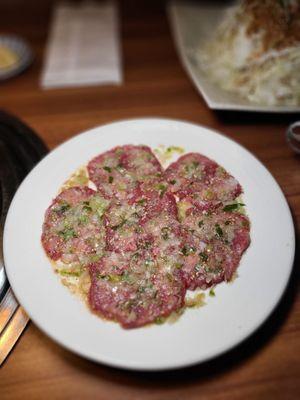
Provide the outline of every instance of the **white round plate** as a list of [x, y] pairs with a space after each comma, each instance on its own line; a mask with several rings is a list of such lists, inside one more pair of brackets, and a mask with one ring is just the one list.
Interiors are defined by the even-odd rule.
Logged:
[[[91, 360], [122, 368], [146, 370], [158, 370], [182, 367], [205, 361], [223, 353], [239, 343], [256, 330], [272, 312], [285, 290], [292, 268], [295, 247], [293, 222], [287, 203], [278, 185], [263, 165], [243, 147], [225, 137], [206, 128], [181, 121], [158, 119], [139, 119], [114, 123], [96, 128], [73, 138], [60, 146], [43, 159], [29, 174], [16, 193], [7, 216], [4, 235], [4, 252], [7, 275], [17, 298], [35, 324], [54, 340], [68, 349]], [[154, 325], [139, 329], [125, 330], [115, 323], [103, 320], [91, 313], [85, 305], [65, 288], [54, 273], [41, 245], [40, 238], [45, 211], [63, 183], [77, 168], [87, 163], [92, 157], [117, 145], [124, 144], [145, 144], [155, 148], [160, 144], [184, 147], [187, 152], [194, 151], [202, 153], [224, 166], [242, 184], [244, 191], [244, 200], [251, 223], [251, 244], [242, 258], [238, 271], [238, 278], [231, 284], [219, 284], [215, 290], [216, 297], [206, 297], [207, 304], [203, 307], [188, 310], [173, 324]]]

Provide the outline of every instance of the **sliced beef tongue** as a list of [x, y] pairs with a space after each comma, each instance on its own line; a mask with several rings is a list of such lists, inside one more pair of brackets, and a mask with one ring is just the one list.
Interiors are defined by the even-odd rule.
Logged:
[[242, 193], [242, 189], [237, 180], [233, 177], [223, 168], [215, 162], [204, 156], [197, 153], [190, 153], [181, 157], [175, 162], [170, 165], [164, 173], [164, 177], [168, 183], [171, 191], [180, 199], [188, 199], [201, 210], [211, 210], [216, 208], [223, 203], [234, 199]]
[[176, 274], [167, 271], [165, 263], [160, 263], [149, 250], [141, 250], [135, 253], [129, 252], [123, 254], [119, 253], [109, 252], [103, 257], [99, 263], [90, 266], [91, 282], [91, 286], [89, 294], [89, 302], [91, 307], [94, 311], [107, 318], [117, 321], [125, 328], [135, 328], [153, 322], [160, 322], [162, 317], [166, 317], [183, 306], [184, 302], [185, 290], [182, 280], [178, 273]]
[[181, 258], [180, 249], [180, 224], [177, 219], [177, 213], [176, 202], [172, 194], [160, 192], [147, 186], [146, 190], [144, 186], [138, 188], [133, 201], [124, 200], [113, 202], [106, 212], [104, 217], [107, 243], [107, 250], [100, 262], [90, 266], [91, 278], [92, 283], [89, 298], [92, 309], [105, 317], [117, 320], [123, 327], [130, 328], [141, 326], [168, 316], [172, 312], [182, 307], [184, 303], [185, 287], [178, 265]]
[[108, 201], [102, 197], [99, 193], [87, 187], [72, 187], [61, 192], [53, 201], [46, 213], [43, 227], [42, 242], [44, 248], [48, 256], [53, 260], [60, 260], [66, 263], [77, 262], [84, 266], [102, 256], [105, 246], [105, 232], [102, 219], [105, 210], [108, 205]]
[[236, 212], [227, 212], [220, 210], [213, 213], [207, 213], [199, 212], [199, 208], [192, 207], [185, 212], [182, 221], [182, 228], [184, 232], [182, 252], [183, 256], [183, 262], [182, 273], [188, 289], [200, 288], [205, 289], [214, 285], [222, 281], [228, 281], [232, 279], [233, 275], [237, 268], [243, 253], [249, 245], [250, 241], [250, 234], [249, 236], [250, 224], [246, 216]]
[[132, 191], [136, 189], [139, 183], [144, 182], [150, 183], [161, 179], [163, 172], [161, 165], [149, 147], [145, 146], [140, 146], [127, 145], [123, 146], [119, 146], [96, 157], [89, 162], [88, 166], [88, 170], [90, 178], [95, 184], [101, 193], [108, 198], [113, 198], [122, 199], [127, 197]]
[[176, 201], [174, 197], [171, 193], [167, 193], [160, 191], [156, 188], [157, 184], [151, 185], [139, 184], [137, 188], [133, 191], [131, 196], [124, 199], [112, 201], [110, 206], [104, 216], [104, 222], [106, 230], [106, 242], [108, 250], [118, 252], [134, 251], [138, 250], [143, 241], [145, 242], [150, 234], [152, 233], [144, 229], [147, 222], [159, 217], [163, 212], [177, 221], [177, 210]]

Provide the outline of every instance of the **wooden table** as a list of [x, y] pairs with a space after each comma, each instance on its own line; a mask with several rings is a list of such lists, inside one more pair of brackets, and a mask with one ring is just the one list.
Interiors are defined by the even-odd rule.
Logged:
[[[39, 88], [39, 82], [49, 21], [51, 1], [33, 2], [12, 1], [6, 0], [0, 6], [1, 31], [19, 33], [30, 41], [36, 55], [35, 63], [24, 75], [0, 85], [0, 107], [20, 117], [42, 136], [51, 149], [75, 134], [98, 125], [120, 119], [150, 116], [177, 118], [205, 125], [218, 130], [237, 141], [257, 156], [276, 178], [286, 195], [292, 211], [298, 237], [300, 220], [300, 158], [294, 155], [286, 145], [284, 133], [289, 121], [295, 120], [297, 116], [282, 116], [228, 113], [210, 111], [189, 80], [178, 59], [170, 33], [163, 2], [157, 1], [126, 1], [121, 3], [122, 33], [122, 45], [124, 61], [125, 83], [119, 87], [113, 86], [44, 91]], [[300, 399], [300, 301], [298, 281], [299, 254], [298, 253], [292, 278], [287, 292], [279, 307], [263, 327], [241, 346], [217, 360], [185, 370], [155, 374], [127, 372], [95, 364], [80, 358], [57, 345], [30, 323], [0, 372], [0, 399], [81, 399], [90, 398], [119, 400], [202, 399]]]

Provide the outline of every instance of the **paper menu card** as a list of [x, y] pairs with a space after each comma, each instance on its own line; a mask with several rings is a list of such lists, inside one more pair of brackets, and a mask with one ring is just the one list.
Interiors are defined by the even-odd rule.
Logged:
[[44, 67], [41, 78], [41, 87], [46, 88], [52, 88], [106, 84], [122, 84], [122, 74], [117, 5], [112, 0], [98, 3], [88, 2], [74, 4], [60, 3], [55, 7], [52, 24], [48, 41]]

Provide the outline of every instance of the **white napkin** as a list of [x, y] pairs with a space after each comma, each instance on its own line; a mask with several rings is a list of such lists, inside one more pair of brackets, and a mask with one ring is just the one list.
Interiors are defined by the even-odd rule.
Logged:
[[110, 0], [99, 3], [86, 2], [75, 5], [71, 5], [67, 3], [62, 3], [56, 6], [54, 13], [50, 35], [47, 46], [45, 63], [41, 79], [41, 86], [44, 88], [51, 88], [105, 84], [111, 83], [119, 85], [122, 81], [121, 58], [120, 52], [119, 33], [117, 9], [115, 1]]

